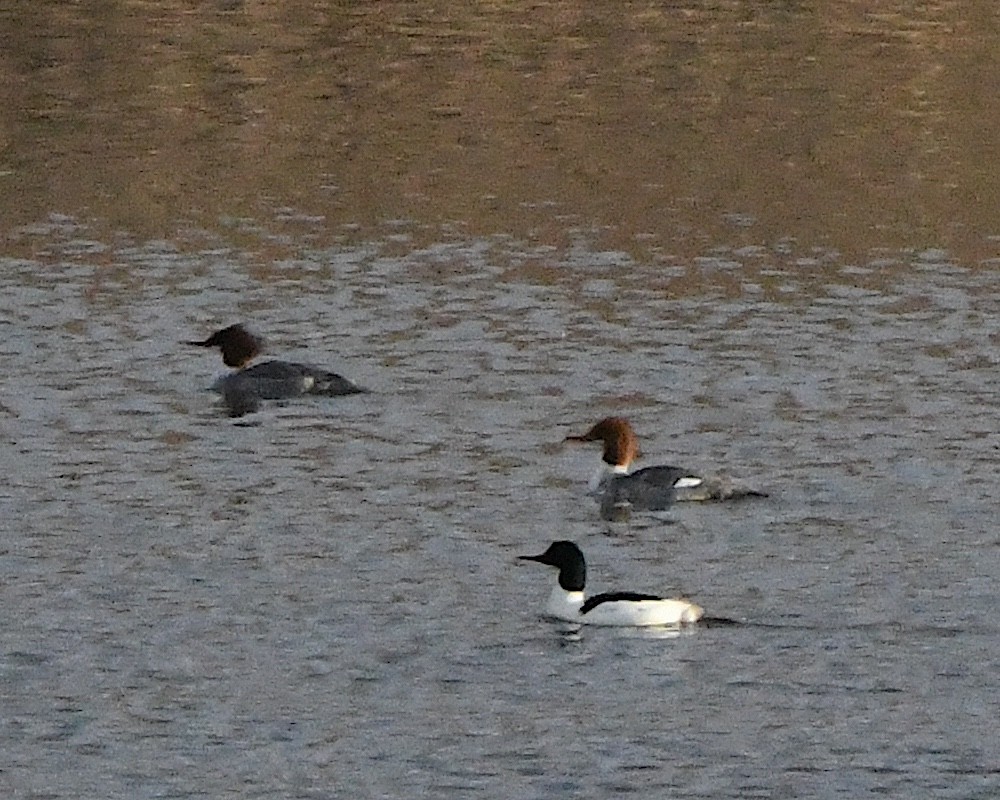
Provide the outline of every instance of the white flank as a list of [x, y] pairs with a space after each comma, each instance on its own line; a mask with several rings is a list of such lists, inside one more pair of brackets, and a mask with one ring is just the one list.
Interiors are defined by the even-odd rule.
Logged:
[[605, 626], [640, 626], [677, 625], [695, 623], [703, 616], [704, 611], [700, 606], [681, 599], [633, 600], [610, 601], [600, 604], [585, 615], [579, 613], [585, 599], [584, 592], [569, 592], [556, 585], [550, 596], [546, 608], [548, 614], [559, 619], [577, 623]]

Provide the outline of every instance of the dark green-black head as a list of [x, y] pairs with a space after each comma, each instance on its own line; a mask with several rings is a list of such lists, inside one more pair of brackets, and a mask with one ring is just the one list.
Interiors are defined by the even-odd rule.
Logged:
[[586, 566], [583, 554], [579, 547], [572, 541], [564, 540], [552, 543], [543, 554], [532, 556], [519, 556], [519, 559], [534, 561], [556, 567], [560, 570], [558, 582], [562, 588], [568, 591], [584, 591], [586, 576]]

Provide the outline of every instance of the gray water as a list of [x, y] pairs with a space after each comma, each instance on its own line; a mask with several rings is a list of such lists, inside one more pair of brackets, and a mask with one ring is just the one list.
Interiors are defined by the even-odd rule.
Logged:
[[[0, 721], [0, 796], [20, 798], [613, 798], [990, 798], [999, 796], [996, 389], [1000, 268], [1000, 109], [989, 89], [1000, 82], [996, 13], [985, 4], [824, 2], [504, 3], [449, 0], [61, 3], [14, 2], [0, 9]], [[766, 501], [678, 508], [607, 524], [583, 492], [597, 453], [561, 443], [609, 413], [632, 418], [650, 462], [728, 471], [771, 490]], [[742, 624], [687, 631], [567, 630], [540, 614], [555, 575], [515, 559], [561, 537], [578, 541], [589, 557], [590, 588], [686, 594], [713, 614]], [[370, 395], [280, 403], [233, 422], [207, 389], [222, 369], [218, 355], [179, 344], [240, 320], [269, 337], [273, 354], [332, 368], [373, 391]]]
[[[998, 274], [993, 264], [964, 265], [935, 250], [896, 252], [858, 262], [786, 241], [747, 248], [708, 245], [698, 258], [647, 264], [593, 246], [588, 230], [569, 230], [573, 246], [559, 250], [504, 237], [468, 238], [442, 229], [436, 246], [417, 246], [402, 220], [364, 243], [299, 248], [297, 257], [274, 262], [249, 249], [102, 238], [74, 218], [56, 217], [17, 232], [18, 246], [34, 256], [0, 261], [2, 490], [0, 784], [13, 797], [594, 797], [995, 797], [1000, 789], [995, 501]], [[560, 442], [610, 412], [632, 418], [648, 459], [730, 471], [770, 488], [767, 501], [694, 506], [607, 524], [583, 492], [597, 453]], [[555, 575], [515, 559], [558, 538], [576, 539], [589, 557], [591, 590], [626, 588], [684, 594], [739, 626], [697, 628], [681, 635], [609, 629], [567, 630], [540, 615]], [[222, 367], [217, 355], [178, 344], [239, 318], [266, 334], [275, 354], [325, 365], [372, 389], [372, 395], [288, 402], [233, 422], [206, 389]]]

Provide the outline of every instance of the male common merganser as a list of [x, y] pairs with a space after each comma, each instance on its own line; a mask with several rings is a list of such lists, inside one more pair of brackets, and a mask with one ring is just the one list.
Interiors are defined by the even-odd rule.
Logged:
[[599, 441], [603, 443], [602, 462], [587, 487], [601, 501], [602, 511], [627, 504], [638, 510], [664, 510], [676, 501], [727, 500], [754, 496], [766, 497], [767, 493], [752, 488], [741, 482], [723, 475], [700, 476], [680, 467], [663, 465], [647, 467], [630, 473], [631, 463], [641, 456], [637, 437], [629, 421], [620, 417], [608, 417], [600, 421], [584, 434], [567, 436], [565, 441], [586, 442]]
[[520, 556], [520, 560], [529, 560], [557, 567], [559, 571], [558, 583], [551, 593], [546, 609], [548, 615], [571, 622], [608, 626], [675, 626], [697, 622], [704, 614], [702, 607], [683, 599], [666, 599], [654, 595], [631, 592], [604, 593], [585, 599], [586, 562], [580, 548], [572, 541], [558, 541], [551, 544], [544, 553], [534, 556]]
[[212, 388], [220, 392], [231, 416], [237, 417], [257, 410], [261, 400], [286, 399], [308, 394], [334, 396], [368, 392], [337, 374], [321, 368], [299, 363], [271, 360], [251, 366], [246, 365], [263, 351], [263, 341], [240, 324], [234, 324], [216, 332], [203, 341], [189, 341], [185, 344], [203, 347], [219, 347], [224, 363], [235, 371], [219, 379]]

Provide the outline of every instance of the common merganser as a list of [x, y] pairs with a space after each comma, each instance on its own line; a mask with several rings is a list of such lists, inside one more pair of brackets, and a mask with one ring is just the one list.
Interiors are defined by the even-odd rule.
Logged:
[[284, 399], [298, 397], [306, 394], [336, 396], [368, 392], [337, 374], [321, 368], [299, 363], [271, 360], [251, 366], [246, 366], [263, 351], [264, 342], [240, 324], [234, 324], [216, 332], [203, 341], [189, 341], [185, 344], [202, 347], [219, 347], [224, 363], [236, 370], [220, 378], [213, 386], [222, 396], [231, 416], [237, 417], [257, 410], [261, 400]]
[[664, 510], [676, 501], [728, 500], [749, 497], [766, 497], [767, 493], [724, 475], [700, 476], [680, 467], [664, 465], [647, 467], [630, 473], [630, 466], [641, 454], [637, 437], [630, 423], [622, 417], [608, 417], [600, 421], [584, 434], [567, 436], [565, 441], [582, 442], [599, 441], [603, 443], [602, 461], [589, 483], [587, 489], [601, 501], [602, 512], [615, 507], [629, 505], [638, 510]]
[[583, 553], [575, 543], [563, 540], [552, 543], [544, 553], [534, 556], [518, 556], [522, 560], [529, 560], [557, 567], [559, 571], [558, 583], [551, 593], [546, 608], [548, 614], [559, 619], [576, 623], [609, 626], [675, 626], [697, 622], [704, 614], [702, 607], [683, 599], [667, 599], [654, 595], [631, 592], [602, 593], [585, 599], [586, 562]]

